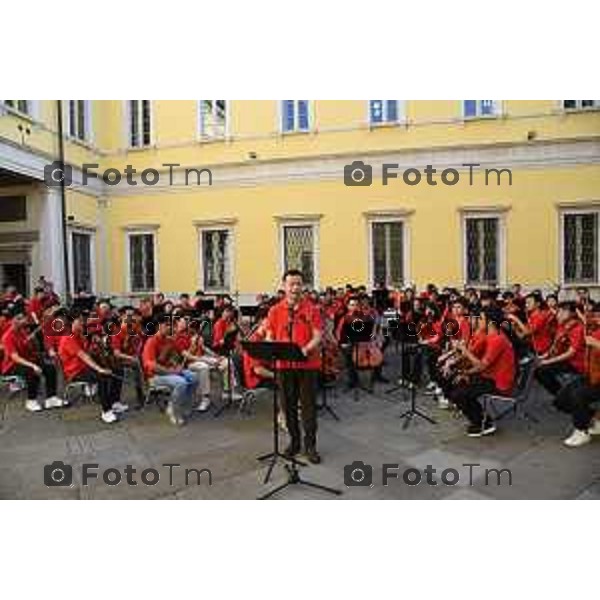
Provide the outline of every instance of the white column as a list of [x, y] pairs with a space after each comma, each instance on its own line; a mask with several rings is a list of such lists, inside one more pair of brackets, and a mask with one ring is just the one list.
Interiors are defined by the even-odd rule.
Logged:
[[55, 291], [62, 296], [66, 293], [64, 265], [64, 249], [62, 231], [61, 196], [59, 187], [48, 188], [41, 186], [40, 202], [41, 206], [39, 230], [40, 236], [39, 250], [40, 254], [40, 275], [44, 275], [46, 279], [53, 282]]

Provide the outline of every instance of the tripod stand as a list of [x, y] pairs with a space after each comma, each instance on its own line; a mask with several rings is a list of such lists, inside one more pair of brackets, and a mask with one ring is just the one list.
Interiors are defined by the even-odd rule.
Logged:
[[226, 400], [223, 403], [214, 413], [215, 418], [219, 417], [224, 411], [233, 407], [234, 406], [233, 397], [233, 384], [234, 378], [232, 377], [233, 371], [233, 361], [232, 357], [235, 341], [238, 332], [237, 327], [235, 330], [225, 335], [223, 342], [223, 347], [227, 363], [227, 379], [228, 387]]
[[[410, 394], [410, 408], [398, 417], [404, 419], [403, 429], [406, 429], [414, 417], [419, 417], [427, 421], [432, 424], [436, 424], [436, 421], [424, 413], [418, 410], [416, 406], [417, 384], [417, 371], [416, 367], [417, 361], [421, 359], [421, 353], [422, 349], [419, 345], [415, 345], [409, 349], [404, 347], [402, 353], [402, 377], [403, 381], [409, 380], [409, 385], [408, 390]], [[406, 368], [405, 359], [411, 356], [412, 354], [416, 359], [409, 365], [410, 373], [405, 373]]]
[[306, 464], [292, 457], [287, 456], [279, 451], [279, 435], [277, 419], [278, 409], [278, 399], [277, 395], [278, 385], [278, 377], [277, 360], [300, 362], [306, 359], [298, 345], [288, 342], [242, 342], [243, 349], [252, 357], [270, 363], [274, 375], [273, 396], [273, 418], [272, 422], [273, 432], [273, 451], [256, 458], [260, 462], [270, 460], [268, 469], [263, 483], [267, 483], [276, 464], [281, 460], [286, 461], [284, 467], [288, 475], [288, 480], [257, 499], [266, 499], [290, 485], [295, 484], [302, 484], [337, 495], [341, 494], [341, 491], [308, 481], [301, 478], [298, 471], [298, 466], [306, 466]]
[[320, 384], [321, 388], [321, 403], [316, 407], [320, 411], [326, 411], [337, 421], [341, 420], [332, 407], [329, 405], [327, 400], [328, 396], [328, 389], [326, 384], [325, 363], [325, 349], [322, 347], [321, 354]]

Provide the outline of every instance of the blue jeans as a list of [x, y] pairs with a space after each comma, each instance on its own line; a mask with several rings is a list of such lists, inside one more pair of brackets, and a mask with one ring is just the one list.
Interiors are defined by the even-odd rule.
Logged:
[[171, 402], [174, 410], [180, 417], [185, 405], [190, 406], [192, 402], [193, 395], [199, 383], [198, 375], [188, 370], [184, 370], [179, 374], [157, 375], [151, 379], [151, 384], [156, 385], [169, 387], [172, 391]]

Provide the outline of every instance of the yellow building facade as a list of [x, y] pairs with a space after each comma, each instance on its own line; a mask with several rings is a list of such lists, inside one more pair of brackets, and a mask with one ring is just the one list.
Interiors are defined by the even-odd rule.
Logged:
[[67, 248], [70, 286], [120, 296], [141, 294], [160, 289], [170, 294], [196, 290], [237, 293], [244, 297], [276, 289], [283, 268], [301, 267], [313, 288], [351, 283], [425, 286], [428, 282], [455, 286], [521, 283], [527, 287], [597, 285], [600, 281], [600, 101], [372, 101], [191, 101], [61, 101], [0, 101], [0, 279], [31, 288], [42, 274], [64, 292], [65, 277], [60, 188], [48, 180], [48, 165], [60, 159], [58, 112], [62, 111], [65, 163], [70, 169], [66, 195]]

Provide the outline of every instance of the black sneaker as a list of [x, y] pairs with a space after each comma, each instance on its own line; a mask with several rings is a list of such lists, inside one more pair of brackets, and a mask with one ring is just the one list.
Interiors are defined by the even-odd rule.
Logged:
[[482, 430], [482, 435], [488, 435], [492, 434], [496, 432], [497, 428], [494, 423], [494, 422], [488, 419], [484, 422]]

